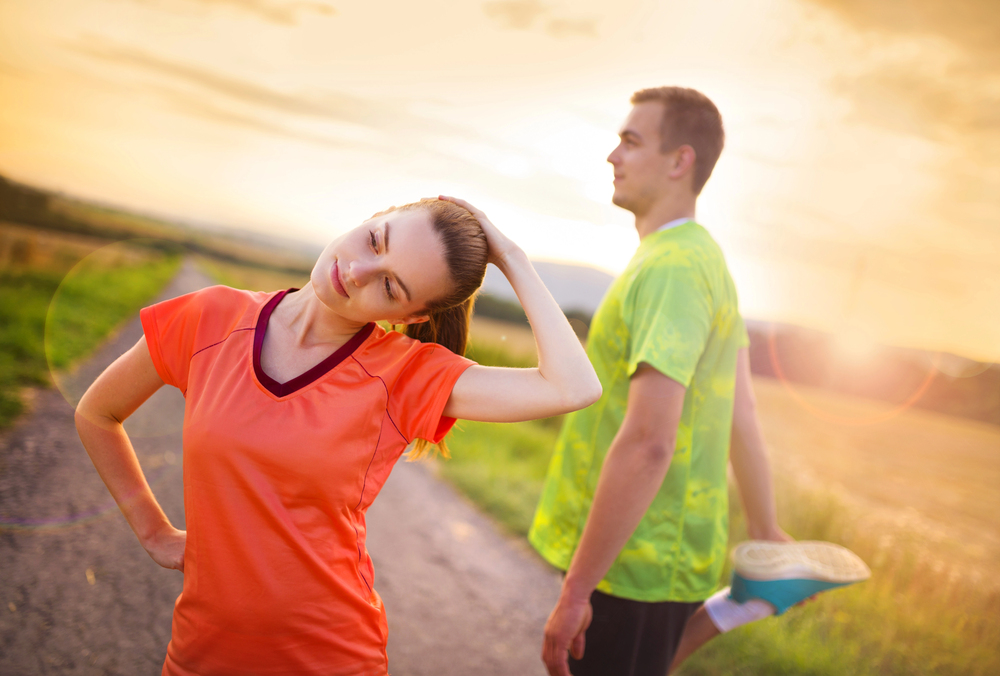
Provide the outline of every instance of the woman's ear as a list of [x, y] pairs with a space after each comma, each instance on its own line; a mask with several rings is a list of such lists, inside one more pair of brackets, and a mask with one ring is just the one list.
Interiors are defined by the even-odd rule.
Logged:
[[406, 325], [428, 322], [431, 316], [424, 314], [416, 314], [406, 318], [390, 320], [390, 323], [394, 325]]

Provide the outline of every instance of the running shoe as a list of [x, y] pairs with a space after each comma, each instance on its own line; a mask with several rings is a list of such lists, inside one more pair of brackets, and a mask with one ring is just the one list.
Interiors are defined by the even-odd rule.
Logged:
[[771, 541], [748, 541], [737, 546], [733, 553], [734, 569], [730, 595], [739, 604], [753, 598], [759, 598], [773, 605], [779, 615], [795, 604], [820, 592], [866, 580], [871, 576], [870, 569], [857, 555], [842, 546], [822, 541], [775, 542]]

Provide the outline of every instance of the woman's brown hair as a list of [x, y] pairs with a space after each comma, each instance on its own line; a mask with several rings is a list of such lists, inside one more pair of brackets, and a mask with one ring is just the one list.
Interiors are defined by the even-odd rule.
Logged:
[[[404, 334], [419, 341], [439, 344], [457, 354], [464, 356], [468, 341], [469, 331], [475, 296], [484, 279], [488, 258], [488, 247], [486, 237], [477, 219], [468, 210], [449, 201], [423, 198], [421, 201], [390, 209], [375, 216], [393, 211], [421, 209], [429, 214], [434, 230], [440, 238], [453, 287], [449, 294], [430, 303], [424, 311], [431, 317], [425, 322], [405, 325]], [[408, 454], [408, 459], [416, 459], [425, 456], [432, 445], [428, 440], [418, 439]], [[443, 456], [450, 457], [443, 440], [438, 445]]]

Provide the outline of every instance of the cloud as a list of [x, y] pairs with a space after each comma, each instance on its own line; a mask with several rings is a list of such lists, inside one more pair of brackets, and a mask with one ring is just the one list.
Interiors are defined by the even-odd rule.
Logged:
[[[995, 0], [911, 0], [903, 4], [892, 0], [807, 0], [830, 11], [859, 31], [883, 39], [929, 38], [946, 41], [955, 56], [940, 66], [945, 49], [927, 40], [925, 50], [908, 49], [874, 60], [867, 72], [837, 80], [834, 87], [855, 104], [855, 114], [867, 122], [939, 141], [955, 141], [957, 137], [979, 137], [996, 150], [1000, 141], [1000, 50], [1000, 3]], [[982, 147], [982, 140], [970, 144]]]
[[594, 38], [598, 37], [596, 20], [586, 19], [554, 18], [547, 23], [546, 30], [552, 36], [560, 38], [565, 37], [590, 37]]
[[501, 24], [504, 28], [520, 30], [530, 29], [537, 19], [549, 11], [549, 7], [537, 0], [494, 0], [483, 5], [483, 10], [487, 16]]
[[[560, 217], [590, 221], [609, 208], [582, 195], [577, 180], [543, 169], [521, 176], [507, 176], [494, 161], [483, 161], [483, 154], [472, 149], [478, 144], [496, 150], [484, 156], [506, 156], [493, 140], [476, 131], [408, 112], [407, 101], [360, 98], [337, 92], [292, 94], [196, 65], [176, 61], [129, 46], [120, 46], [101, 41], [68, 45], [72, 51], [98, 61], [157, 76], [141, 85], [168, 100], [172, 106], [190, 115], [226, 125], [345, 150], [388, 152], [396, 158], [424, 157], [423, 175], [461, 176], [463, 181], [488, 187], [498, 194], [518, 196], [518, 201], [546, 214], [558, 203]], [[325, 121], [350, 123], [376, 131], [380, 136], [369, 140], [338, 138], [338, 130], [313, 123]]]
[[28, 75], [28, 71], [11, 63], [0, 60], [0, 74], [18, 78], [24, 78]]
[[894, 131], [907, 133], [946, 143], [956, 141], [955, 137], [995, 135], [1000, 128], [1000, 97], [988, 91], [978, 91], [973, 87], [962, 86], [953, 80], [937, 79], [902, 63], [880, 67], [859, 76], [838, 78], [834, 83], [835, 90], [846, 95], [854, 102], [857, 114], [863, 121]]
[[326, 94], [321, 98], [289, 94], [201, 67], [162, 58], [134, 48], [95, 43], [91, 44], [77, 44], [70, 47], [75, 52], [120, 66], [125, 66], [153, 72], [203, 88], [245, 104], [278, 112], [330, 119], [368, 126], [375, 126], [384, 121], [387, 116], [385, 109], [374, 102], [338, 93]]
[[902, 2], [895, 0], [807, 0], [812, 3], [832, 11], [857, 28], [901, 35], [931, 35], [945, 38], [972, 55], [983, 71], [991, 71], [1000, 64], [1000, 40], [997, 28], [1000, 24], [1000, 4], [993, 0], [909, 0]]
[[356, 141], [346, 142], [324, 135], [300, 131], [283, 124], [268, 121], [257, 115], [242, 113], [209, 103], [202, 97], [165, 87], [160, 89], [159, 93], [167, 98], [176, 109], [193, 115], [197, 117], [221, 123], [226, 126], [236, 126], [264, 133], [341, 149], [356, 149], [362, 145]]
[[[283, 25], [296, 25], [302, 15], [308, 13], [330, 16], [334, 15], [338, 12], [333, 6], [313, 0], [284, 1], [278, 0], [179, 0], [189, 5], [196, 5], [210, 9], [224, 7], [253, 14], [264, 20]], [[132, 0], [142, 4], [162, 6], [168, 4], [177, 5], [177, 1], [171, 2], [167, 0]]]
[[537, 24], [547, 33], [555, 38], [578, 37], [598, 37], [597, 22], [591, 19], [558, 15], [551, 6], [538, 0], [492, 0], [483, 4], [484, 13], [504, 28], [515, 30], [530, 30]]

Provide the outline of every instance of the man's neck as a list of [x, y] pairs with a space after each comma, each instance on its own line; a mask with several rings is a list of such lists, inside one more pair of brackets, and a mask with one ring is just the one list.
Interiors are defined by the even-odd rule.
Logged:
[[654, 232], [662, 225], [680, 218], [688, 218], [693, 219], [695, 215], [696, 197], [691, 197], [669, 199], [656, 204], [644, 213], [636, 215], [635, 226], [641, 240]]

